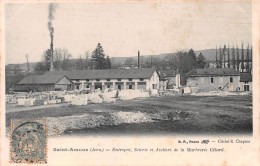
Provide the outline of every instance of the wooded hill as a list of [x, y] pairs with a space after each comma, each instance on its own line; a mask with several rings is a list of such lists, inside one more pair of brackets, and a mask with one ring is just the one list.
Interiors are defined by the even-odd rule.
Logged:
[[[204, 50], [195, 50], [196, 56], [198, 56], [200, 52], [202, 53], [205, 58], [207, 62], [215, 62], [216, 57], [216, 49], [206, 49]], [[137, 54], [136, 56], [130, 57], [110, 57], [112, 64], [112, 66], [117, 66], [125, 64], [126, 61], [130, 59], [134, 60], [133, 61], [133, 63], [137, 64]], [[144, 63], [151, 60], [151, 56], [154, 60], [159, 59], [157, 60], [162, 60], [166, 57], [168, 56], [172, 56], [176, 53], [162, 53], [164, 54], [148, 55], [141, 55], [141, 59], [142, 63]], [[27, 71], [27, 65], [26, 63], [22, 63], [22, 64], [10, 64], [6, 65], [6, 67], [13, 68], [14, 65], [16, 66], [19, 65], [19, 68], [25, 71]], [[30, 72], [33, 72], [37, 62], [33, 62], [29, 63], [30, 68]], [[73, 58], [69, 60], [73, 63], [77, 63], [75, 62], [79, 59], [73, 59]], [[239, 49], [240, 55], [241, 53], [241, 49]], [[246, 50], [244, 47], [244, 51], [246, 51]], [[218, 53], [219, 55], [219, 52]]]

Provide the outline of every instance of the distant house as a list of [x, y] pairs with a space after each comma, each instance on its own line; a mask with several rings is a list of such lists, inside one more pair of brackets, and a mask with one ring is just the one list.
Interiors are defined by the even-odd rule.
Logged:
[[119, 69], [97, 70], [84, 70], [64, 71], [60, 71], [46, 72], [45, 74], [46, 76], [51, 75], [61, 74], [66, 75], [69, 79], [73, 81], [75, 89], [88, 89], [92, 90], [99, 89], [103, 91], [103, 90], [108, 89], [115, 89], [119, 90], [128, 89], [133, 89], [154, 90], [158, 90], [159, 88], [159, 76], [155, 69], [149, 68], [144, 68], [142, 69]]
[[15, 89], [18, 91], [27, 91], [31, 90], [36, 91], [45, 91], [64, 90], [71, 90], [73, 87], [73, 83], [69, 78], [64, 75], [32, 75], [26, 77], [19, 82], [18, 81], [17, 86]]
[[215, 61], [207, 61], [206, 64], [207, 67], [210, 68], [217, 68], [217, 65]]
[[241, 73], [240, 76], [240, 86], [242, 91], [252, 91], [252, 74], [250, 73]]
[[162, 92], [166, 90], [167, 85], [166, 81], [167, 82], [166, 78], [161, 77], [163, 78], [161, 78], [160, 76], [159, 83], [159, 91]]
[[159, 73], [161, 77], [162, 78], [166, 80], [166, 88], [169, 89], [173, 89], [174, 87], [175, 85], [176, 87], [176, 71], [174, 70], [169, 70], [165, 71], [159, 71]]
[[195, 69], [191, 71], [188, 73], [188, 77], [186, 85], [192, 87], [198, 87], [200, 91], [212, 91], [216, 90], [231, 91], [239, 91], [240, 89], [240, 73], [234, 69], [228, 68], [207, 68], [205, 69]]

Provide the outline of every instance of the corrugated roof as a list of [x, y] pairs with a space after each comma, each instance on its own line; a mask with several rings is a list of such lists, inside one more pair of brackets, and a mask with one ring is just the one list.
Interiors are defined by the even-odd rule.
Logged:
[[239, 76], [240, 74], [239, 72], [234, 69], [230, 68], [208, 68], [204, 69], [195, 69], [191, 70], [188, 74], [190, 76], [226, 76], [235, 75]]
[[84, 70], [64, 71], [60, 71], [46, 72], [45, 75], [50, 75], [63, 74], [67, 76], [69, 78], [73, 80], [88, 79], [117, 79], [122, 78], [120, 79], [135, 78], [151, 78], [152, 75], [156, 70], [152, 68], [145, 68], [141, 69], [117, 69], [97, 70]]
[[64, 77], [64, 75], [30, 75], [32, 76], [28, 76], [24, 78], [24, 79], [17, 83], [20, 84], [54, 84], [58, 82], [58, 81]]
[[240, 82], [252, 82], [252, 74], [248, 73], [240, 73]]

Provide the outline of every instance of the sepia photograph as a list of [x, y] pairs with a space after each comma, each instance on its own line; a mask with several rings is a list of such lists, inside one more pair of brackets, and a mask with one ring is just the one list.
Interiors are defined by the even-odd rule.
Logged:
[[259, 123], [260, 88], [259, 69], [259, 24], [259, 1], [255, 0], [234, 1], [230, 0], [221, 1], [129, 0], [116, 0], [102, 1], [84, 0], [80, 1], [62, 0], [58, 1], [32, 0], [16, 2], [12, 0], [0, 1], [0, 45], [1, 79], [0, 89], [1, 93], [0, 130], [0, 165], [40, 164], [54, 166], [89, 165], [93, 166], [108, 165], [133, 165], [137, 166], [150, 165], [228, 166], [247, 165], [254, 166], [259, 165], [260, 142]]
[[251, 1], [243, 2], [155, 2], [97, 2], [75, 3], [5, 3], [5, 97], [6, 135], [9, 136], [11, 120], [20, 119], [46, 119], [48, 126], [48, 136], [52, 137], [61, 136], [83, 136], [96, 135], [100, 136], [117, 135], [123, 136], [132, 135], [171, 135], [175, 136], [186, 135], [253, 135], [253, 116], [252, 109], [253, 81], [252, 6]]

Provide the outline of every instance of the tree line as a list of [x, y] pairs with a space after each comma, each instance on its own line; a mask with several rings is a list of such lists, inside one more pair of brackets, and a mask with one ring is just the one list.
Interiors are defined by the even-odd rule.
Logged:
[[242, 43], [241, 46], [241, 50], [239, 50], [238, 46], [230, 48], [225, 45], [223, 49], [222, 50], [221, 45], [219, 49], [216, 48], [216, 67], [219, 68], [233, 68], [237, 70], [237, 71], [246, 72], [251, 72], [252, 68], [252, 52], [253, 50], [251, 46], [251, 49], [248, 43], [248, 45], [245, 53], [244, 47], [244, 43]]
[[[83, 58], [80, 54], [79, 58], [75, 59], [70, 59], [72, 58], [72, 54], [70, 52], [67, 48], [58, 48], [54, 49], [53, 56], [53, 62], [54, 70], [56, 71], [65, 70], [63, 71], [70, 70], [92, 70], [107, 69], [111, 69], [112, 64], [109, 56], [106, 56], [102, 46], [99, 42], [97, 46], [94, 50], [91, 55], [91, 57], [88, 51], [85, 52]], [[37, 63], [35, 67], [35, 72], [40, 74], [50, 70], [51, 49], [48, 49], [43, 52], [41, 62]]]
[[[193, 69], [201, 68], [205, 68], [207, 64], [206, 60], [202, 53], [201, 53], [197, 56], [193, 49], [191, 49], [187, 52], [188, 51], [177, 51], [176, 53], [165, 56], [162, 60], [156, 57], [150, 56], [146, 57], [142, 56], [141, 59], [141, 67], [144, 68], [152, 68], [152, 67], [162, 71], [172, 70], [176, 71], [176, 74], [179, 73], [183, 74], [188, 72]], [[137, 64], [137, 61], [133, 58], [127, 58], [124, 63], [123, 65], [130, 66]]]

